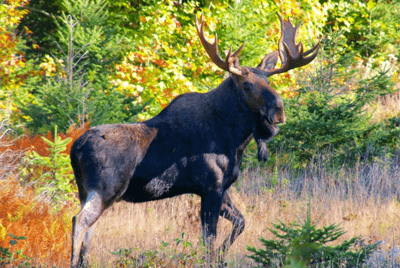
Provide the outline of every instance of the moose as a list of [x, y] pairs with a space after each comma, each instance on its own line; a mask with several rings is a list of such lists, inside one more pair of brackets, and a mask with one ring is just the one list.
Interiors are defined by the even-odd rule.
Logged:
[[[92, 127], [74, 142], [71, 151], [71, 162], [79, 192], [81, 210], [72, 220], [73, 225], [71, 267], [87, 265], [94, 225], [104, 211], [115, 202], [122, 200], [135, 203], [162, 199], [189, 193], [201, 196], [201, 225], [206, 248], [212, 258], [220, 260], [224, 258], [229, 248], [244, 229], [245, 221], [243, 216], [233, 203], [226, 190], [238, 179], [243, 152], [253, 137], [258, 145], [258, 157], [260, 161], [268, 159], [266, 142], [277, 134], [279, 129], [278, 124], [285, 122], [283, 102], [280, 96], [269, 84], [267, 77], [309, 64], [318, 54], [319, 42], [310, 50], [303, 52], [303, 43], [296, 44], [296, 38], [300, 24], [294, 27], [290, 20], [285, 20], [278, 14], [281, 25], [281, 35], [278, 46], [278, 50], [267, 54], [256, 68], [239, 66], [238, 56], [245, 43], [233, 54], [230, 48], [224, 61], [218, 52], [218, 40], [216, 35], [214, 43], [209, 43], [204, 36], [202, 15], [200, 24], [196, 14], [195, 25], [202, 45], [211, 59], [217, 66], [231, 74], [216, 88], [206, 93], [188, 93], [180, 95], [156, 116], [151, 119], [140, 123], [126, 124], [109, 124]], [[217, 233], [217, 223], [220, 216], [232, 222], [233, 228], [220, 247], [215, 250], [214, 243]], [[280, 69], [275, 67], [279, 56], [281, 63]]]

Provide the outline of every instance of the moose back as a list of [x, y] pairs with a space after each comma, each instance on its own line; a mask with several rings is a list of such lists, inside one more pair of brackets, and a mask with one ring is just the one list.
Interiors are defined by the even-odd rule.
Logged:
[[[115, 202], [122, 200], [135, 203], [167, 198], [191, 192], [201, 197], [201, 224], [206, 247], [211, 256], [222, 259], [235, 239], [243, 232], [245, 224], [243, 216], [230, 199], [227, 190], [238, 178], [243, 152], [253, 137], [257, 142], [259, 160], [267, 160], [267, 150], [265, 142], [277, 134], [279, 124], [285, 122], [283, 102], [277, 92], [269, 85], [268, 77], [308, 64], [317, 56], [319, 44], [303, 54], [303, 44], [295, 42], [299, 26], [294, 28], [290, 20], [285, 21], [278, 14], [281, 24], [281, 36], [277, 50], [266, 55], [256, 68], [239, 66], [238, 56], [244, 44], [234, 53], [230, 50], [223, 61], [218, 51], [217, 36], [213, 45], [205, 39], [203, 29], [203, 17], [195, 22], [199, 37], [211, 60], [220, 68], [231, 73], [230, 77], [225, 80], [215, 89], [207, 93], [187, 93], [179, 96], [155, 117], [143, 123], [102, 125], [91, 128], [76, 141], [71, 150], [71, 161], [79, 191], [79, 196], [82, 208], [73, 219], [73, 238], [71, 267], [77, 267], [88, 262], [90, 247], [94, 224], [105, 210]], [[214, 241], [217, 234], [217, 223], [220, 215], [232, 222], [233, 230], [218, 249], [214, 250]], [[275, 68], [279, 56], [281, 63], [281, 68]]]

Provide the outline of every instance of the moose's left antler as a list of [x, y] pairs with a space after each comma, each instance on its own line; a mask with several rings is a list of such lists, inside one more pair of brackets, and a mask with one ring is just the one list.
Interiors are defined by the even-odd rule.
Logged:
[[[264, 69], [268, 77], [275, 74], [287, 72], [288, 70], [303, 66], [309, 63], [317, 56], [319, 48], [319, 42], [311, 49], [303, 53], [303, 46], [302, 42], [296, 43], [296, 39], [300, 23], [294, 28], [289, 18], [287, 21], [283, 20], [281, 16], [277, 14], [280, 20], [281, 24], [281, 37], [278, 46], [278, 50], [266, 56], [259, 66], [260, 69]], [[269, 58], [277, 54], [278, 53], [282, 63], [279, 69], [276, 68], [269, 70], [265, 68]], [[309, 57], [305, 57], [309, 55]]]

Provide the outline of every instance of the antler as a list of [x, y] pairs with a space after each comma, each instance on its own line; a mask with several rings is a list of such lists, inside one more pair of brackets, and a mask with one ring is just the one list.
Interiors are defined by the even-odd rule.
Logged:
[[[291, 69], [303, 66], [309, 63], [317, 56], [319, 48], [319, 42], [311, 49], [303, 53], [303, 46], [302, 42], [295, 43], [300, 23], [294, 28], [290, 20], [284, 21], [281, 16], [277, 13], [281, 23], [281, 37], [279, 41], [278, 47], [278, 51], [281, 62], [281, 68], [277, 69], [275, 68], [271, 70], [266, 70], [267, 76], [270, 76], [274, 74], [286, 72]], [[264, 69], [265, 62], [268, 62], [263, 60], [260, 67]], [[312, 56], [305, 57], [310, 54]]]
[[202, 44], [207, 53], [213, 62], [219, 67], [224, 70], [240, 76], [243, 76], [239, 66], [239, 68], [236, 68], [235, 65], [238, 66], [235, 62], [239, 53], [240, 53], [244, 46], [245, 42], [242, 45], [236, 52], [232, 54], [232, 49], [231, 47], [226, 56], [226, 60], [221, 59], [218, 49], [218, 39], [216, 34], [215, 36], [215, 40], [213, 44], [209, 43], [204, 37], [203, 22], [203, 13], [201, 16], [201, 21], [199, 25], [197, 15], [196, 16], [195, 23], [198, 34]]

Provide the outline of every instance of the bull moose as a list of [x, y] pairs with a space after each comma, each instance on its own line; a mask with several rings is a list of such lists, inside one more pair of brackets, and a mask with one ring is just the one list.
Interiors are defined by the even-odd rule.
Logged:
[[[211, 256], [222, 259], [236, 238], [243, 232], [245, 225], [244, 217], [230, 199], [227, 190], [238, 178], [243, 152], [253, 137], [258, 144], [258, 160], [267, 160], [267, 148], [265, 142], [277, 134], [279, 124], [285, 122], [283, 100], [267, 81], [269, 76], [309, 64], [318, 55], [319, 43], [304, 53], [302, 42], [296, 44], [296, 37], [300, 24], [294, 27], [290, 20], [283, 20], [278, 13], [281, 25], [281, 35], [278, 46], [278, 50], [267, 54], [256, 68], [240, 66], [237, 58], [245, 43], [234, 54], [230, 48], [224, 61], [219, 54], [217, 35], [213, 44], [208, 42], [204, 36], [202, 15], [199, 24], [197, 16], [195, 24], [202, 44], [212, 61], [220, 68], [232, 74], [217, 87], [207, 93], [188, 93], [180, 95], [156, 116], [151, 119], [140, 123], [126, 124], [109, 124], [92, 127], [75, 141], [71, 150], [71, 162], [79, 192], [81, 210], [73, 219], [71, 268], [88, 264], [89, 251], [94, 225], [104, 211], [115, 202], [122, 200], [135, 203], [162, 199], [189, 193], [195, 194], [201, 197], [201, 225], [206, 247]], [[220, 215], [233, 223], [233, 228], [231, 233], [216, 251], [213, 244], [217, 233], [217, 223]], [[281, 67], [275, 68], [279, 55]]]

